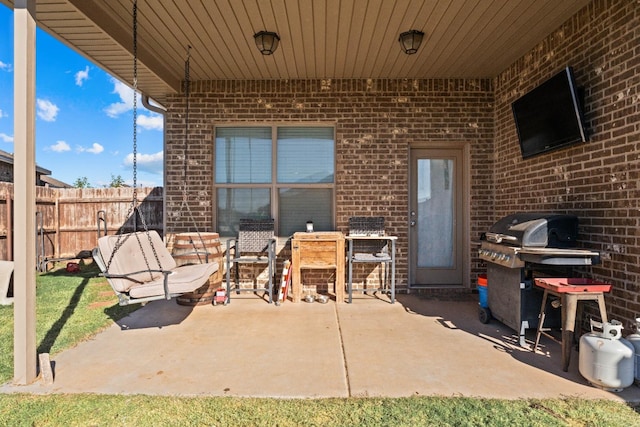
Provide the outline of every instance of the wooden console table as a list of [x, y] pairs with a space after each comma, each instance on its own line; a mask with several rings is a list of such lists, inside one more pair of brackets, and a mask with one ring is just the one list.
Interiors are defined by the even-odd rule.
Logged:
[[292, 296], [293, 302], [300, 302], [302, 293], [301, 274], [301, 269], [336, 269], [335, 284], [336, 303], [340, 303], [344, 302], [345, 250], [345, 239], [343, 234], [339, 232], [298, 232], [293, 235], [291, 244], [292, 250]]

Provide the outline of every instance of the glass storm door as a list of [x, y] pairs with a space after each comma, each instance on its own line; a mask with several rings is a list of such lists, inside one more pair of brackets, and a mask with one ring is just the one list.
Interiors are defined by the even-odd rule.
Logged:
[[462, 149], [433, 149], [422, 148], [411, 150], [409, 231], [410, 241], [410, 286], [446, 286], [455, 285], [459, 286], [464, 284], [464, 243], [463, 180], [463, 164], [464, 157]]

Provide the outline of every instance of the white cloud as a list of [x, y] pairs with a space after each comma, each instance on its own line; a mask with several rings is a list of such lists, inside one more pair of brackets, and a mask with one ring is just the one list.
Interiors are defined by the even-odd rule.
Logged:
[[134, 91], [123, 83], [113, 78], [111, 79], [114, 84], [114, 89], [112, 93], [114, 93], [118, 95], [120, 99], [120, 102], [110, 104], [105, 110], [104, 110], [109, 117], [114, 118], [118, 117], [121, 114], [133, 109]]
[[4, 133], [0, 133], [0, 140], [3, 142], [8, 143], [12, 143], [14, 140], [15, 139], [11, 136]]
[[86, 68], [75, 73], [75, 84], [78, 86], [82, 86], [85, 80], [86, 81], [89, 77], [89, 66], [86, 66]]
[[0, 109], [0, 118], [7, 117], [8, 117], [8, 114], [4, 112], [4, 111]]
[[104, 148], [101, 144], [97, 143], [93, 143], [91, 147], [89, 148], [78, 146], [77, 149], [78, 152], [86, 152], [95, 154], [99, 154], [103, 152]]
[[7, 64], [1, 61], [0, 62], [0, 70], [10, 72], [12, 71], [12, 67], [11, 64]]
[[[148, 172], [154, 174], [161, 174], [163, 169], [163, 152], [161, 151], [154, 154], [142, 154], [138, 153], [137, 158], [137, 169], [143, 171]], [[124, 164], [127, 166], [133, 166], [133, 154], [131, 153], [125, 157]]]
[[[116, 102], [109, 105], [103, 110], [110, 118], [116, 118], [123, 114], [133, 110], [134, 97], [134, 93], [133, 89], [115, 78], [111, 78], [114, 88], [112, 93], [117, 94], [121, 102]], [[148, 114], [138, 114], [137, 119], [137, 125], [146, 130], [163, 130], [163, 119], [161, 115], [151, 112]], [[136, 101], [138, 106], [141, 106], [141, 96], [138, 92]]]
[[138, 115], [137, 120], [137, 125], [147, 130], [154, 130], [163, 131], [163, 119], [161, 115], [157, 114], [152, 114], [150, 115]]
[[55, 143], [55, 144], [48, 147], [51, 150], [55, 152], [63, 152], [70, 151], [71, 149], [69, 145], [64, 141], [60, 140]]
[[43, 121], [51, 122], [55, 121], [59, 110], [58, 106], [47, 100], [41, 99], [37, 99], [37, 114]]

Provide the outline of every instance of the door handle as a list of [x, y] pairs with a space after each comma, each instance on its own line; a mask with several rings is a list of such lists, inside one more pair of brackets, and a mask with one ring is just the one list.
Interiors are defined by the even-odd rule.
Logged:
[[415, 220], [411, 220], [410, 222], [410, 226], [413, 227], [416, 225], [416, 221]]

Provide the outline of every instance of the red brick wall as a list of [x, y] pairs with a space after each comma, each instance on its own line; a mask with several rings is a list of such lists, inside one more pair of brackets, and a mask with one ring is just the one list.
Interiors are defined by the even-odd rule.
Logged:
[[[336, 127], [336, 228], [346, 233], [349, 216], [358, 215], [380, 215], [385, 217], [388, 233], [399, 236], [397, 248], [397, 275], [399, 288], [407, 285], [408, 154], [410, 143], [436, 141], [468, 142], [471, 146], [471, 231], [469, 239], [475, 238], [486, 229], [492, 216], [491, 169], [487, 164], [491, 161], [493, 134], [493, 89], [490, 80], [435, 79], [431, 80], [343, 80], [205, 81], [192, 83], [189, 117], [187, 182], [190, 195], [189, 206], [201, 229], [211, 230], [213, 222], [213, 195], [212, 168], [213, 126], [217, 123], [325, 123]], [[181, 186], [184, 168], [185, 100], [180, 95], [170, 99], [167, 117], [166, 178], [167, 228], [169, 232], [190, 231], [194, 227], [184, 208], [179, 214], [182, 198]], [[476, 248], [471, 247], [472, 284], [479, 270]]]
[[[211, 230], [213, 222], [212, 188], [212, 128], [217, 123], [296, 123], [307, 122], [335, 124], [337, 141], [336, 206], [336, 228], [345, 232], [348, 216], [362, 214], [385, 215], [390, 233], [398, 235], [398, 277], [400, 286], [406, 286], [407, 264], [408, 149], [411, 142], [462, 141], [471, 143], [470, 239], [477, 237], [492, 222], [509, 213], [528, 209], [574, 213], [581, 218], [581, 244], [602, 252], [603, 264], [583, 271], [585, 275], [614, 283], [614, 292], [606, 299], [612, 317], [628, 321], [640, 314], [639, 253], [638, 228], [640, 215], [638, 182], [640, 146], [640, 10], [636, 0], [598, 0], [593, 2], [490, 82], [486, 80], [435, 79], [431, 80], [340, 80], [214, 81], [193, 83], [187, 150], [187, 183], [189, 190], [189, 207], [200, 229]], [[573, 66], [578, 84], [586, 88], [586, 114], [592, 138], [588, 143], [525, 160], [521, 159], [510, 103], [567, 65]], [[184, 163], [185, 105], [183, 96], [170, 98], [167, 120], [166, 176], [167, 230], [188, 231], [195, 228], [185, 209], [181, 207]], [[484, 269], [471, 247], [471, 279]]]
[[[597, 0], [586, 7], [510, 67], [494, 79], [496, 107], [495, 112], [494, 188], [495, 198], [494, 219], [518, 210], [535, 210], [564, 212], [578, 215], [581, 222], [580, 232], [581, 244], [602, 252], [602, 264], [585, 270], [584, 275], [613, 283], [615, 289], [607, 299], [609, 316], [626, 321], [625, 326], [640, 314], [640, 232], [639, 180], [640, 160], [640, 4], [635, 0]], [[573, 66], [577, 84], [585, 87], [586, 117], [591, 134], [590, 142], [522, 161], [510, 107], [511, 102], [568, 65]]]

